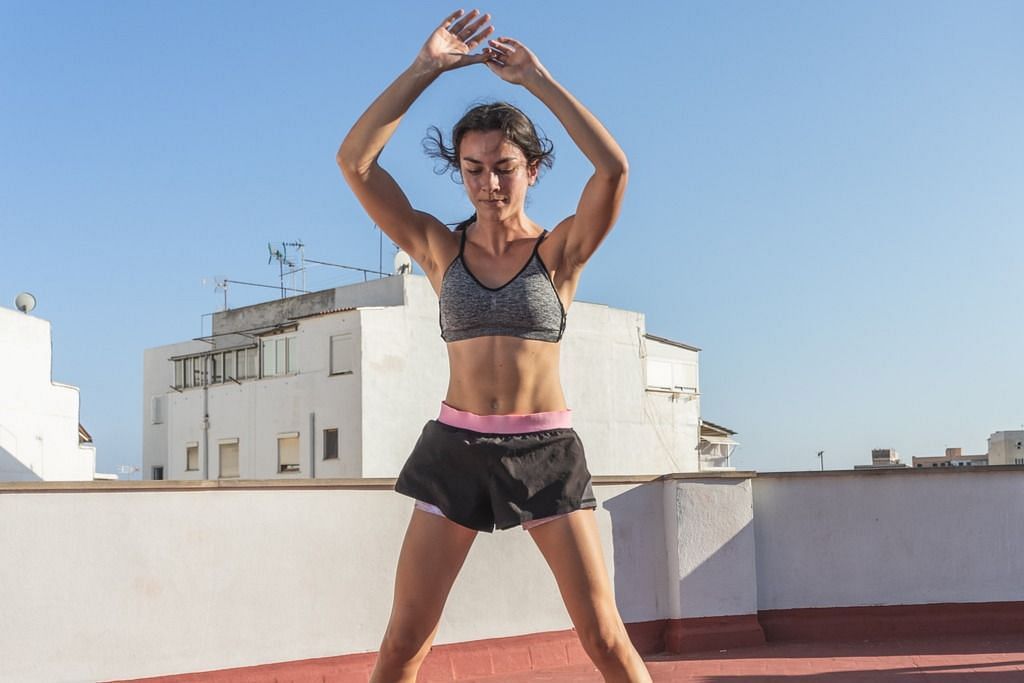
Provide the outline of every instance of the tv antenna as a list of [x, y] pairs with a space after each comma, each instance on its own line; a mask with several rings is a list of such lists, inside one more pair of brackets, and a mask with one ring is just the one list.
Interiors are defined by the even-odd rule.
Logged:
[[[214, 285], [214, 292], [223, 291], [223, 310], [228, 310], [228, 286], [231, 281], [225, 278], [213, 277], [212, 281]], [[204, 287], [208, 286], [211, 282], [211, 278], [202, 278], [201, 282]]]
[[118, 467], [118, 474], [124, 474], [131, 475], [141, 471], [141, 467], [137, 465], [129, 465], [123, 464]]
[[[306, 291], [304, 245], [300, 239], [294, 242], [281, 242], [281, 249], [276, 249], [268, 241], [268, 265], [275, 259], [279, 262], [279, 271], [281, 298], [285, 298], [287, 289], [294, 291]], [[288, 250], [289, 246], [295, 248], [299, 254], [299, 265], [297, 266], [293, 259], [289, 257]], [[295, 274], [301, 274], [301, 287], [296, 288]], [[291, 276], [291, 288], [286, 288], [284, 284], [286, 276]], [[286, 267], [290, 270], [286, 273]]]

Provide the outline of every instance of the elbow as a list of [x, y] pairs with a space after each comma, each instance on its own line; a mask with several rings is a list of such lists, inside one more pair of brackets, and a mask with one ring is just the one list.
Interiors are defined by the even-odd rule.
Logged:
[[606, 186], [611, 190], [617, 193], [623, 193], [628, 183], [629, 169], [628, 162], [624, 156], [621, 157], [608, 164], [599, 169], [596, 176], [602, 179]]
[[351, 148], [352, 146], [349, 138], [346, 138], [340, 146], [336, 154], [336, 162], [343, 173], [347, 176], [351, 173], [356, 171], [358, 167], [357, 157]]
[[366, 162], [362, 161], [360, 157], [347, 154], [341, 149], [336, 156], [336, 162], [346, 182], [350, 185], [366, 182], [370, 174], [374, 161], [373, 159]]
[[608, 181], [612, 183], [624, 186], [628, 182], [629, 168], [628, 159], [624, 154], [620, 153], [609, 159], [597, 169], [597, 173]]
[[629, 163], [625, 154], [620, 153], [617, 158], [613, 168], [614, 173], [620, 180], [624, 185], [628, 179], [629, 171]]

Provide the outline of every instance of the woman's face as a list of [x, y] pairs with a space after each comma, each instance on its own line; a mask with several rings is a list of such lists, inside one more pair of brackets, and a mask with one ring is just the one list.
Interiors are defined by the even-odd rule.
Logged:
[[535, 183], [537, 176], [537, 165], [530, 166], [521, 148], [507, 139], [501, 130], [488, 131], [470, 131], [464, 134], [459, 145], [461, 175], [469, 198], [476, 210], [478, 215], [501, 219], [521, 211], [524, 206], [528, 187]]

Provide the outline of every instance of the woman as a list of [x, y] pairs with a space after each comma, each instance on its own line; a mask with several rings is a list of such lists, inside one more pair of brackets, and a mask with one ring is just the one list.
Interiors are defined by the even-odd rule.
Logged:
[[[350, 131], [338, 152], [338, 163], [348, 184], [374, 222], [421, 266], [440, 298], [442, 333], [449, 354], [450, 382], [439, 419], [428, 423], [395, 488], [417, 499], [398, 562], [393, 609], [371, 681], [412, 681], [433, 640], [445, 600], [478, 531], [524, 524], [549, 565], [586, 652], [609, 681], [650, 681], [649, 675], [626, 634], [603, 562], [593, 509], [595, 505], [581, 446], [571, 426], [559, 380], [559, 345], [565, 318], [583, 267], [616, 220], [626, 185], [628, 161], [605, 127], [556, 81], [524, 45], [510, 38], [491, 39], [481, 52], [472, 54], [493, 33], [489, 15], [459, 10], [434, 30], [411, 64], [371, 105]], [[537, 181], [540, 165], [550, 165], [550, 147], [541, 143], [528, 119], [513, 107], [501, 103], [474, 108], [456, 125], [450, 149], [438, 135], [437, 152], [459, 171], [476, 214], [453, 232], [432, 215], [414, 209], [393, 178], [378, 165], [378, 156], [408, 109], [420, 94], [442, 73], [481, 62], [503, 80], [526, 88], [553, 112], [594, 167], [574, 213], [548, 233], [527, 217], [524, 208], [527, 189]]]

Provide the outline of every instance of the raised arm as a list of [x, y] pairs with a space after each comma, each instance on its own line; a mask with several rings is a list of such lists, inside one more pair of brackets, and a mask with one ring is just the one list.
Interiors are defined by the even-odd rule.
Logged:
[[476, 10], [466, 13], [460, 10], [445, 19], [431, 34], [411, 65], [376, 99], [357, 121], [342, 143], [337, 154], [337, 162], [346, 181], [372, 220], [397, 244], [430, 273], [437, 269], [433, 257], [438, 239], [449, 238], [448, 230], [432, 216], [414, 209], [397, 183], [378, 163], [379, 155], [413, 102], [439, 76], [446, 71], [485, 61], [488, 57], [483, 54], [470, 54], [494, 29], [487, 25], [489, 14], [480, 15]]
[[522, 43], [507, 36], [490, 41], [485, 53], [489, 56], [488, 67], [503, 80], [523, 86], [548, 107], [561, 123], [577, 146], [594, 167], [594, 172], [584, 187], [575, 213], [560, 224], [551, 235], [563, 241], [562, 263], [575, 271], [585, 264], [615, 223], [627, 185], [628, 163], [624, 152], [599, 120], [552, 77], [536, 56]]

